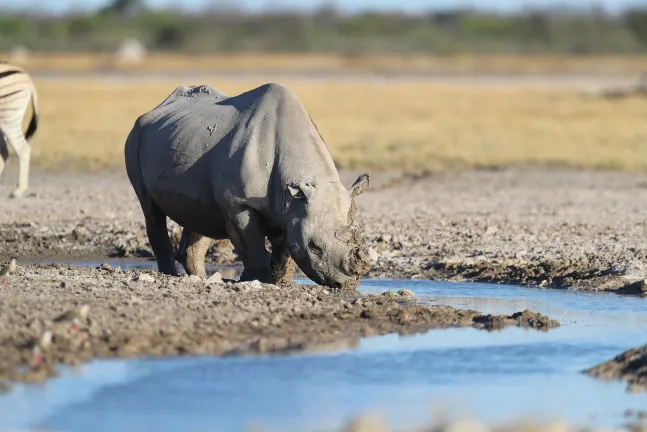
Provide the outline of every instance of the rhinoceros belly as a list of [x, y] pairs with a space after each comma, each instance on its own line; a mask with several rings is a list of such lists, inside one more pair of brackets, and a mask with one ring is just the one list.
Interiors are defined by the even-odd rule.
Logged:
[[215, 202], [205, 202], [197, 199], [186, 194], [168, 190], [158, 190], [150, 192], [153, 199], [163, 212], [164, 214], [184, 228], [215, 239], [227, 237], [225, 226], [225, 218]]

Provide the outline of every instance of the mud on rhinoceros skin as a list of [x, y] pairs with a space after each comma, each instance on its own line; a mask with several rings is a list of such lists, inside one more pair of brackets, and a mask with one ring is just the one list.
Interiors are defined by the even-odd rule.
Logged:
[[[240, 280], [257, 280], [278, 284], [290, 280], [296, 264], [314, 282], [336, 288], [356, 286], [360, 277], [377, 262], [377, 253], [364, 245], [360, 228], [354, 223], [355, 199], [369, 184], [369, 176], [364, 174], [348, 189], [343, 185], [327, 148], [313, 121], [295, 94], [278, 84], [266, 84], [232, 98], [209, 86], [179, 87], [157, 107], [138, 118], [126, 141], [125, 154], [127, 173], [144, 213], [147, 234], [161, 272], [176, 275], [175, 256], [166, 227], [167, 216], [184, 228], [178, 258], [188, 273], [205, 276], [204, 257], [213, 239], [230, 239], [245, 266]], [[265, 247], [266, 237], [272, 243], [272, 254]]]
[[[176, 259], [180, 262], [187, 274], [206, 278], [205, 257], [214, 240], [183, 228], [176, 255]], [[297, 266], [284, 244], [285, 240], [283, 235], [278, 237], [270, 237], [270, 241], [272, 252], [270, 260], [270, 277], [275, 285], [284, 285], [292, 281]], [[354, 198], [363, 192], [371, 180], [367, 174], [362, 174], [351, 188], [351, 203], [348, 215], [348, 226], [340, 228], [335, 234], [337, 238], [351, 245], [359, 245], [363, 240], [363, 231], [355, 223], [356, 206]], [[352, 252], [350, 263], [350, 271], [355, 274], [364, 275], [372, 268], [371, 260], [376, 259], [365, 255], [372, 253], [361, 248], [355, 248]], [[355, 289], [359, 284], [359, 277], [345, 281], [338, 287], [342, 289]]]

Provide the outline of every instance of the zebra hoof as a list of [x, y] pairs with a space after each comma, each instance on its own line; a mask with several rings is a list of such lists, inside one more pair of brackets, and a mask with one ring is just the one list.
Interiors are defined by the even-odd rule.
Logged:
[[14, 191], [10, 194], [10, 198], [15, 199], [17, 199], [23, 197], [25, 190], [19, 190], [19, 189]]

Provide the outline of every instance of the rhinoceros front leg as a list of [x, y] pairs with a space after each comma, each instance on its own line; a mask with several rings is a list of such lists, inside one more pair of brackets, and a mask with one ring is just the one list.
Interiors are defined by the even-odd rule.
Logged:
[[264, 283], [271, 283], [270, 270], [270, 260], [269, 253], [265, 247], [266, 225], [262, 216], [253, 209], [243, 208], [238, 208], [230, 213], [230, 219], [227, 225], [227, 232], [232, 243], [239, 252], [244, 268], [239, 281], [245, 281], [258, 280]]
[[183, 229], [182, 235], [176, 257], [185, 270], [188, 275], [196, 275], [206, 279], [205, 258], [206, 254], [213, 241], [212, 239], [186, 229]]
[[297, 266], [290, 256], [289, 250], [285, 241], [285, 236], [280, 236], [282, 237], [270, 238], [272, 246], [272, 252], [270, 262], [271, 283], [277, 285], [285, 285], [292, 281], [293, 276]]

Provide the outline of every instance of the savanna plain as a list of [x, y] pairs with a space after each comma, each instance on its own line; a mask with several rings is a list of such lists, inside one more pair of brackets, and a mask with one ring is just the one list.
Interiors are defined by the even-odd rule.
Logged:
[[[230, 72], [215, 78], [206, 72], [188, 77], [97, 74], [63, 71], [53, 59], [41, 62], [33, 75], [38, 92], [41, 122], [32, 144], [31, 187], [23, 199], [8, 199], [17, 177], [15, 155], [0, 180], [0, 260], [18, 255], [19, 265], [0, 298], [0, 379], [8, 386], [11, 381], [40, 381], [53, 375], [56, 363], [74, 364], [98, 357], [131, 357], [149, 355], [256, 353], [296, 351], [339, 340], [392, 332], [415, 333], [438, 328], [469, 326], [487, 330], [511, 326], [548, 330], [560, 323], [529, 311], [511, 316], [493, 316], [446, 306], [419, 305], [407, 292], [366, 295], [355, 292], [334, 292], [314, 285], [277, 287], [260, 284], [163, 276], [153, 271], [123, 270], [107, 265], [86, 269], [66, 264], [37, 264], [49, 260], [152, 259], [141, 210], [124, 171], [123, 144], [136, 118], [157, 105], [179, 85], [209, 84], [232, 96], [271, 80], [287, 86], [297, 94], [317, 125], [347, 186], [363, 171], [371, 174], [371, 185], [356, 203], [367, 242], [379, 252], [379, 260], [367, 277], [492, 282], [555, 289], [607, 291], [612, 295], [645, 296], [647, 271], [647, 98], [640, 94], [610, 100], [590, 92], [590, 86], [570, 77], [568, 85], [553, 85], [550, 78], [531, 83], [511, 76], [492, 84], [467, 77], [460, 81], [385, 77], [305, 79], [296, 75], [265, 77], [262, 71], [244, 78]], [[238, 267], [239, 263], [229, 241], [218, 241], [209, 250], [208, 261], [213, 264]], [[519, 70], [567, 72], [544, 59], [536, 64], [511, 61]], [[82, 331], [69, 333], [66, 317], [88, 304], [90, 313], [81, 317]], [[636, 389], [647, 387], [647, 367], [631, 376]], [[45, 330], [54, 327], [54, 342], [41, 349]], [[168, 229], [177, 244], [179, 229], [171, 221]], [[610, 365], [599, 375], [614, 375]], [[45, 351], [34, 364], [34, 354]]]

